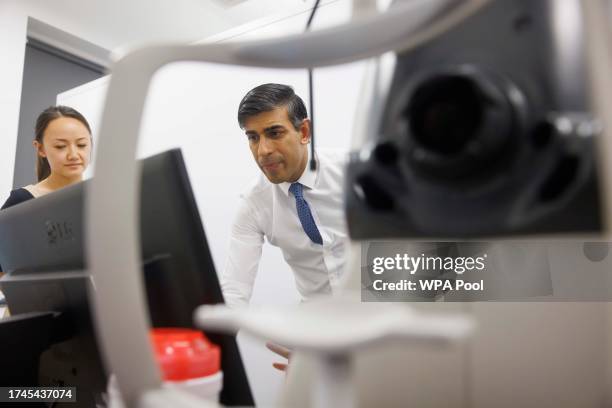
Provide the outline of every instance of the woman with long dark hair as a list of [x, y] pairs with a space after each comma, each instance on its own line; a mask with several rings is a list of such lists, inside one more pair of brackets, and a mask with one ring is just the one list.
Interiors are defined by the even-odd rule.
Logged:
[[9, 197], [2, 207], [2, 209], [18, 204], [24, 201], [44, 195], [82, 180], [83, 173], [89, 164], [91, 157], [92, 139], [90, 127], [86, 119], [75, 109], [65, 106], [53, 106], [44, 110], [37, 119], [35, 127], [35, 137], [33, 144], [37, 152], [37, 158], [36, 169], [38, 182], [12, 191]]

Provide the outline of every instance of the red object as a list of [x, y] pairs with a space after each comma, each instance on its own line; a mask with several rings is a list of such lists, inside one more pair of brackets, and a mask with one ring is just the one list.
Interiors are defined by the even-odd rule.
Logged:
[[171, 381], [181, 381], [203, 377], [215, 374], [220, 370], [220, 348], [208, 340], [201, 331], [179, 328], [154, 328], [150, 333], [157, 360], [160, 366], [164, 380]]

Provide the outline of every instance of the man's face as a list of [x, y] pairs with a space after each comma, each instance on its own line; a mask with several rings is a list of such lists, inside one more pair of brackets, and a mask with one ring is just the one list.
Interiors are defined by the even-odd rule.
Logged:
[[310, 123], [308, 119], [304, 120], [298, 130], [295, 129], [288, 116], [286, 107], [281, 107], [250, 117], [245, 122], [244, 129], [248, 139], [250, 148], [254, 158], [258, 165], [270, 182], [277, 184], [284, 182], [294, 182], [298, 180], [305, 168], [307, 160], [307, 145], [310, 139]]

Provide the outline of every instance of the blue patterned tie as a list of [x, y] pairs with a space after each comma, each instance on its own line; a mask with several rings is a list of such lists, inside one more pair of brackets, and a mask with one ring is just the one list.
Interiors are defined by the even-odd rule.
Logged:
[[322, 238], [313, 218], [309, 207], [303, 196], [303, 186], [299, 183], [293, 183], [288, 190], [295, 196], [297, 213], [303, 228], [305, 232], [311, 240], [313, 242], [322, 246]]

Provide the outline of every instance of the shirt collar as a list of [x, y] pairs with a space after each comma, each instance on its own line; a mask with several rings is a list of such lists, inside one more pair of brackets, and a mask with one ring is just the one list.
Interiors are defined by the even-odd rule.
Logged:
[[[312, 189], [315, 187], [317, 179], [318, 171], [320, 164], [319, 162], [316, 170], [312, 171], [310, 168], [310, 150], [308, 147], [307, 152], [307, 160], [306, 167], [299, 179], [296, 181], [301, 184], [308, 189]], [[279, 186], [284, 193], [289, 197], [289, 189], [292, 183], [287, 182], [279, 183]]]

